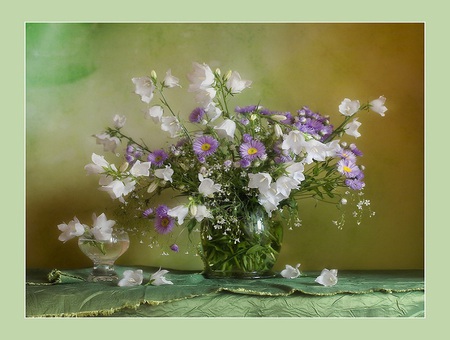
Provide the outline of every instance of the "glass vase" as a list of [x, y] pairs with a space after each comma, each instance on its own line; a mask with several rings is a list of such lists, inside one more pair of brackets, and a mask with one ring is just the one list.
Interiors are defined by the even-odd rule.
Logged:
[[207, 278], [235, 278], [250, 279], [276, 277], [276, 273], [272, 269], [277, 259], [282, 243], [283, 231], [281, 223], [270, 219], [263, 207], [258, 206], [248, 211], [239, 212], [236, 217], [220, 226], [206, 219], [201, 222], [201, 249], [200, 254], [204, 263], [203, 275]]
[[90, 282], [115, 282], [119, 279], [118, 275], [114, 269], [114, 263], [121, 255], [125, 253], [129, 246], [129, 237], [126, 232], [117, 230], [113, 232], [111, 238], [106, 240], [96, 240], [87, 236], [80, 236], [78, 240], [78, 246], [83, 253], [93, 261], [93, 268], [87, 280]]

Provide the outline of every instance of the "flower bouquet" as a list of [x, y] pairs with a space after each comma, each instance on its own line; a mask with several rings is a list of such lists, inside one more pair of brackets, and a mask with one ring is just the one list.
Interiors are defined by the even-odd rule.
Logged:
[[[349, 144], [340, 140], [345, 135], [359, 138], [358, 128], [361, 124], [356, 117], [360, 112], [372, 110], [383, 116], [386, 110], [384, 96], [362, 105], [358, 100], [344, 99], [337, 108], [344, 119], [337, 125], [333, 125], [328, 117], [315, 112], [305, 106], [294, 112], [274, 111], [259, 104], [231, 107], [229, 100], [251, 86], [252, 82], [244, 79], [235, 71], [223, 73], [218, 69], [213, 72], [207, 64], [193, 63], [192, 71], [187, 75], [189, 82], [187, 90], [195, 96], [196, 104], [189, 110], [174, 108], [166, 98], [166, 92], [181, 89], [180, 81], [168, 71], [161, 80], [153, 70], [149, 76], [132, 78], [135, 92], [146, 105], [145, 118], [153, 120], [173, 142], [166, 148], [152, 148], [126, 130], [126, 117], [115, 115], [114, 125], [95, 137], [105, 150], [116, 154], [120, 146], [124, 151], [119, 166], [107, 161], [104, 156], [92, 153], [92, 163], [84, 167], [88, 174], [99, 175], [100, 190], [107, 192], [111, 198], [120, 202], [124, 214], [137, 217], [142, 223], [142, 233], [153, 232], [157, 235], [166, 235], [169, 240], [166, 247], [178, 252], [177, 236], [184, 230], [190, 232], [200, 230], [201, 244], [198, 251], [204, 263], [204, 273], [210, 277], [234, 276], [239, 277], [263, 277], [269, 275], [280, 250], [284, 226], [289, 228], [300, 223], [297, 204], [300, 198], [313, 198], [317, 200], [331, 200], [339, 206], [347, 202], [347, 195], [361, 192], [364, 187], [364, 167], [357, 162], [362, 153], [353, 142]], [[175, 206], [163, 204], [154, 205], [154, 197], [169, 189], [185, 200]], [[361, 199], [357, 204], [359, 210], [370, 201]]]

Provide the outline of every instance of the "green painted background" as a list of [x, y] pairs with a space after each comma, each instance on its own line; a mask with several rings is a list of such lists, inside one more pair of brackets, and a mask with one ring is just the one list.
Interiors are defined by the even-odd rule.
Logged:
[[[366, 197], [371, 200], [376, 215], [359, 226], [349, 216], [343, 230], [338, 230], [330, 221], [339, 217], [339, 212], [331, 205], [301, 201], [303, 227], [286, 233], [284, 245], [277, 266], [301, 263], [304, 270], [331, 267], [341, 269], [359, 269], [424, 268], [424, 28], [422, 24], [326, 24], [322, 23], [282, 24], [187, 24], [43, 24], [26, 24], [26, 267], [68, 268], [90, 265], [72, 240], [64, 244], [58, 241], [57, 225], [76, 216], [89, 224], [92, 212], [100, 213], [111, 209], [112, 202], [108, 195], [97, 190], [97, 177], [86, 177], [83, 167], [90, 162], [91, 152], [102, 153], [101, 148], [91, 136], [102, 131], [109, 124], [114, 113], [128, 116], [128, 127], [154, 147], [165, 146], [158, 126], [143, 118], [143, 105], [133, 93], [132, 77], [146, 75], [153, 69], [162, 76], [168, 68], [187, 85], [185, 74], [189, 72], [193, 61], [206, 62], [213, 68], [238, 70], [244, 78], [253, 80], [252, 88], [238, 97], [238, 104], [245, 105], [259, 102], [268, 107], [281, 110], [295, 110], [304, 105], [338, 119], [337, 107], [343, 98], [370, 100], [382, 95], [386, 95], [388, 111], [384, 119], [374, 113], [360, 116], [362, 137], [355, 141], [365, 154], [362, 161], [366, 167]], [[164, 266], [168, 268], [193, 269], [202, 268], [198, 257], [181, 253], [162, 257], [160, 249], [152, 249], [134, 239], [129, 250], [118, 263]], [[185, 93], [171, 97], [188, 114], [195, 104]]]

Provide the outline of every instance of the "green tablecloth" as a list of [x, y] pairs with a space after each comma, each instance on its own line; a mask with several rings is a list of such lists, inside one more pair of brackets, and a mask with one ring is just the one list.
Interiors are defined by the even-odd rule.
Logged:
[[[59, 271], [27, 270], [26, 301], [26, 317], [102, 316], [123, 317], [296, 317], [424, 317], [424, 280], [423, 271], [340, 271], [337, 285], [330, 287], [324, 287], [314, 282], [319, 273], [307, 273], [295, 279], [278, 278], [251, 280], [215, 279], [205, 279], [199, 272], [170, 271], [166, 276], [174, 285], [121, 287], [111, 283], [92, 283], [84, 281], [91, 269]], [[144, 284], [157, 268], [139, 267], [144, 270]], [[117, 272], [121, 275], [125, 269], [137, 269], [126, 267], [116, 267]]]

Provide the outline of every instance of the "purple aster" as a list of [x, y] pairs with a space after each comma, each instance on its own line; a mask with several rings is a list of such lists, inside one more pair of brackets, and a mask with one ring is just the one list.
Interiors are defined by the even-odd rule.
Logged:
[[276, 155], [274, 158], [275, 163], [279, 164], [284, 163], [286, 163], [292, 161], [292, 159], [286, 152], [286, 150], [283, 150], [281, 147], [282, 142], [276, 142], [274, 145], [273, 150]]
[[177, 244], [172, 244], [170, 247], [171, 250], [175, 252], [178, 252], [179, 250], [179, 248]]
[[344, 149], [342, 148], [336, 153], [343, 159], [348, 159], [354, 162], [356, 161], [356, 156], [352, 151], [348, 149]]
[[213, 154], [217, 149], [219, 145], [219, 142], [211, 136], [206, 135], [198, 138], [194, 141], [193, 145], [193, 149], [195, 153], [199, 158], [202, 157], [207, 157]]
[[173, 228], [175, 224], [175, 219], [168, 215], [169, 208], [165, 205], [161, 205], [157, 207], [155, 211], [156, 213], [154, 225], [156, 231], [160, 234], [166, 234], [170, 232]]
[[292, 161], [292, 159], [291, 157], [287, 155], [280, 154], [274, 157], [275, 164], [276, 163], [278, 164], [285, 163]]
[[230, 168], [232, 164], [232, 161], [230, 160], [226, 160], [225, 162], [224, 160], [223, 166], [226, 168]]
[[146, 209], [146, 210], [142, 212], [143, 217], [147, 218], [153, 213], [153, 209], [151, 208], [150, 208]]
[[266, 151], [265, 147], [263, 143], [257, 140], [254, 139], [249, 142], [241, 144], [239, 150], [242, 157], [242, 158], [247, 159], [251, 161], [257, 158], [260, 158], [264, 156]]
[[161, 150], [156, 150], [148, 155], [147, 160], [149, 161], [156, 166], [159, 167], [163, 166], [164, 161], [168, 159], [169, 156], [168, 155], [164, 150], [160, 149]]
[[251, 105], [249, 106], [241, 107], [237, 106], [235, 109], [235, 112], [243, 114], [247, 113], [251, 113], [255, 111], [258, 107], [258, 105]]
[[143, 155], [141, 154], [143, 154], [141, 149], [132, 145], [128, 145], [125, 151], [125, 157], [126, 161], [130, 164], [132, 164], [138, 159]]
[[350, 148], [355, 155], [358, 156], [362, 156], [363, 154], [356, 146], [355, 144], [350, 144]]
[[206, 112], [204, 108], [198, 107], [191, 112], [191, 113], [189, 117], [189, 121], [193, 123], [200, 123], [202, 120]]
[[348, 159], [342, 159], [337, 163], [338, 171], [343, 174], [348, 178], [355, 178], [359, 175], [361, 171], [360, 169], [352, 160]]
[[362, 180], [355, 178], [350, 178], [345, 180], [345, 184], [350, 188], [354, 190], [360, 190], [364, 188], [365, 184]]
[[279, 123], [286, 124], [292, 124], [294, 119], [293, 118], [292, 114], [289, 112], [285, 112], [280, 114], [286, 116], [286, 117], [287, 118]]
[[243, 142], [247, 143], [251, 141], [253, 138], [250, 134], [243, 134]]
[[126, 161], [130, 164], [132, 164], [135, 160], [134, 156], [130, 155], [131, 154], [126, 154], [125, 157]]
[[298, 116], [294, 120], [294, 125], [301, 131], [309, 134], [321, 141], [325, 141], [332, 133], [334, 128], [329, 122], [329, 118], [327, 116], [323, 116], [318, 113], [312, 112], [308, 107], [304, 106], [303, 108], [297, 111]]
[[261, 114], [263, 115], [267, 115], [278, 114], [277, 112], [269, 110], [270, 109], [262, 108], [260, 111]]
[[243, 168], [247, 168], [251, 165], [251, 161], [247, 158], [244, 158], [240, 160], [240, 166]]
[[246, 118], [244, 118], [240, 120], [241, 124], [245, 126], [249, 124], [250, 121]]

